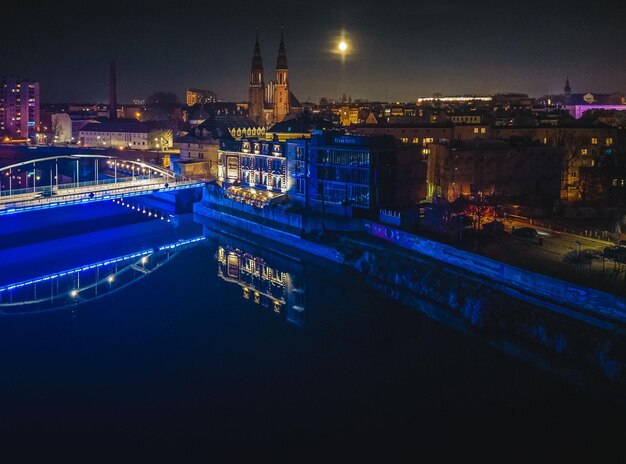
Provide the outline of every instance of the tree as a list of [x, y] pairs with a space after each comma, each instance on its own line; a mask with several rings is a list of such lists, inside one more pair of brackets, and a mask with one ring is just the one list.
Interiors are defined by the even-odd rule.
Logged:
[[570, 182], [570, 172], [575, 173], [578, 180], [578, 169], [581, 161], [582, 152], [582, 148], [587, 145], [588, 139], [580, 135], [576, 135], [572, 130], [557, 130], [555, 145], [563, 150], [562, 169], [561, 190], [567, 194], [565, 199], [569, 199], [569, 192], [570, 188], [574, 188], [578, 190], [580, 186], [577, 180]]
[[51, 120], [51, 128], [53, 136], [53, 145], [57, 140], [61, 139], [61, 138], [64, 133], [64, 129], [60, 121], [58, 116], [53, 116]]
[[178, 98], [174, 93], [165, 91], [158, 91], [148, 96], [146, 106], [146, 114], [143, 119], [150, 120], [155, 120], [172, 122], [176, 119], [175, 112], [179, 105]]

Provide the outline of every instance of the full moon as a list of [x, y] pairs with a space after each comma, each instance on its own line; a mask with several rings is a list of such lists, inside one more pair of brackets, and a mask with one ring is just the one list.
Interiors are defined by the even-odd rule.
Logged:
[[347, 51], [348, 47], [348, 45], [345, 41], [341, 41], [338, 45], [338, 47], [339, 51], [343, 52]]

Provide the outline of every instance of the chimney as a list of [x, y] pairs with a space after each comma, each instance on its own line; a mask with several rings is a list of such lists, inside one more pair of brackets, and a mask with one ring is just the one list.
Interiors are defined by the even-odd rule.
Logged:
[[110, 98], [109, 105], [109, 118], [112, 120], [117, 118], [117, 105], [116, 82], [116, 68], [115, 63], [113, 60], [110, 64], [109, 96]]

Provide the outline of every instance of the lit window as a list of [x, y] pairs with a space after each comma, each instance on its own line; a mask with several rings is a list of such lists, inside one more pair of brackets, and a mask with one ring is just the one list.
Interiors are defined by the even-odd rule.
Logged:
[[614, 141], [613, 138], [609, 138], [611, 137], [605, 139], [607, 140], [605, 141], [607, 146], [609, 146], [613, 145]]
[[419, 142], [419, 138], [415, 137], [414, 139], [413, 137], [413, 142], [411, 143], [415, 144], [418, 144]]
[[408, 138], [404, 137], [402, 138], [401, 139], [402, 143], [407, 144], [408, 142]]
[[548, 144], [548, 139], [544, 137], [543, 140], [543, 144], [546, 145]]
[[584, 148], [582, 149], [581, 150], [581, 154], [583, 155], [587, 155], [588, 153], [588, 149]]
[[598, 143], [598, 139], [594, 137], [594, 138], [591, 139], [591, 143], [594, 145], [597, 145]]
[[427, 148], [426, 148], [422, 150], [423, 155], [429, 155], [431, 152], [431, 150]]
[[479, 133], [479, 128], [475, 127], [474, 129], [474, 133], [477, 134]]

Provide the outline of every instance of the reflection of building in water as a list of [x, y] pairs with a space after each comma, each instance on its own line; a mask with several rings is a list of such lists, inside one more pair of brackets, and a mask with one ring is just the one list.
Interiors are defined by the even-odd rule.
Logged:
[[217, 251], [218, 269], [218, 276], [228, 282], [235, 283], [243, 288], [243, 298], [265, 307], [271, 308], [276, 314], [284, 314], [288, 322], [298, 326], [304, 326], [305, 321], [304, 316], [304, 288], [301, 281], [295, 273], [287, 272], [288, 265], [281, 266], [281, 263], [271, 263], [260, 257], [230, 246], [219, 246]]

